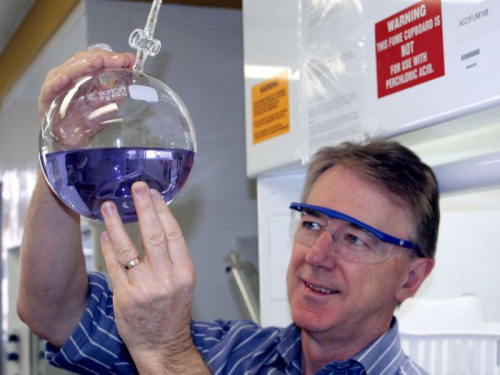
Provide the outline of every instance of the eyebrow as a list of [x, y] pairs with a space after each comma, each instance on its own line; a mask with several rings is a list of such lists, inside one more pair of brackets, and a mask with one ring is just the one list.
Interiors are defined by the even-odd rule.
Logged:
[[315, 210], [305, 208], [302, 212], [304, 214], [316, 217], [325, 217], [331, 219], [328, 216]]
[[355, 223], [350, 222], [346, 221], [349, 225], [350, 226], [354, 228], [355, 229], [361, 230], [367, 232], [372, 233], [366, 229]]
[[348, 222], [350, 227], [351, 227], [355, 229], [359, 230], [377, 239], [379, 238], [374, 234], [374, 233], [369, 230], [358, 225], [356, 223]]
[[340, 220], [346, 222], [351, 228], [362, 231], [362, 232], [367, 234], [373, 237], [378, 239], [378, 238], [374, 233], [367, 229], [355, 223], [351, 222], [347, 220], [332, 218], [325, 214], [321, 212], [319, 212], [313, 209], [304, 208], [301, 212], [304, 216], [305, 215], [316, 217], [321, 219], [325, 219], [326, 221], [333, 220]]

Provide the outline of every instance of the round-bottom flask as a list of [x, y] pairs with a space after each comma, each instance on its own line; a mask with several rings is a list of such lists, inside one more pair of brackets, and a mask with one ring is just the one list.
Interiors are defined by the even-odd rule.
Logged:
[[110, 200], [115, 202], [123, 222], [137, 221], [137, 217], [131, 194], [131, 185], [137, 181], [144, 181], [152, 188], [158, 190], [168, 204], [175, 199], [184, 185], [192, 169], [196, 151], [196, 136], [191, 117], [181, 99], [163, 82], [141, 71], [130, 69], [106, 69], [80, 78], [54, 100], [44, 118], [40, 135], [40, 160], [46, 179], [57, 196], [67, 205], [82, 216], [101, 221], [100, 208], [103, 202]]

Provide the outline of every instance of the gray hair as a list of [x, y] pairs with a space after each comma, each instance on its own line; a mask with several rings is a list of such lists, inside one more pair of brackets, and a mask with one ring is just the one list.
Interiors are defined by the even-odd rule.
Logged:
[[344, 143], [338, 146], [321, 148], [313, 157], [309, 165], [306, 182], [303, 190], [302, 201], [306, 202], [314, 184], [322, 174], [335, 165], [342, 165], [354, 171], [362, 178], [380, 188], [389, 195], [391, 199], [409, 210], [413, 217], [415, 226], [411, 240], [418, 245], [426, 257], [434, 258], [436, 248], [440, 216], [439, 205], [439, 194], [437, 180], [431, 168], [420, 160], [418, 156], [410, 150], [396, 142], [379, 140], [362, 144]]

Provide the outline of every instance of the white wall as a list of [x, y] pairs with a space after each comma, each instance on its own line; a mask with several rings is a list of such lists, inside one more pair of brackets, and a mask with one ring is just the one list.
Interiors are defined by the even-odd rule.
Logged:
[[[235, 319], [240, 316], [230, 290], [224, 259], [230, 251], [235, 249], [238, 237], [256, 236], [257, 229], [255, 187], [245, 176], [242, 26], [240, 10], [180, 6], [163, 4], [154, 37], [162, 41], [162, 50], [158, 56], [147, 60], [144, 70], [165, 82], [177, 92], [189, 109], [195, 124], [198, 140], [198, 152], [193, 172], [178, 200], [171, 207], [183, 229], [197, 270], [198, 282], [193, 303], [193, 315], [195, 319], [211, 320], [216, 318]], [[56, 35], [4, 101], [0, 113], [0, 174], [7, 169], [37, 169], [39, 123], [36, 111], [36, 103], [39, 89], [49, 69], [59, 64], [74, 53], [95, 42], [106, 42], [118, 51], [129, 51], [128, 38], [133, 29], [144, 27], [151, 4], [116, 1], [86, 0], [72, 16], [64, 30]]]
[[[500, 232], [498, 228], [500, 221], [500, 187], [497, 183], [471, 190], [453, 191], [441, 195], [440, 204], [441, 218], [436, 256], [436, 266], [417, 294], [421, 298], [437, 299], [452, 298], [468, 294], [478, 295], [484, 303], [485, 319], [492, 321], [500, 321], [500, 303], [498, 297], [498, 286], [500, 282], [500, 274], [497, 270], [500, 263]], [[259, 236], [260, 274], [261, 280], [261, 320], [264, 325], [285, 325], [291, 322], [286, 295], [285, 264], [277, 264], [276, 258], [288, 263], [291, 252], [291, 244], [288, 232], [284, 230], [289, 212], [288, 204], [294, 200], [299, 199], [304, 180], [304, 171], [297, 170], [300, 174], [258, 178]], [[445, 163], [456, 162], [490, 154], [500, 149], [500, 108], [495, 108], [395, 138], [418, 154], [424, 161], [433, 167]], [[486, 172], [499, 177], [498, 162], [491, 161], [492, 168]], [[472, 171], [463, 169], [459, 173], [470, 176]], [[438, 182], [443, 175], [437, 174]], [[475, 184], [473, 180], [467, 187]]]
[[[419, 292], [419, 297], [432, 298], [449, 298], [469, 294], [479, 295], [484, 303], [486, 319], [500, 322], [500, 305], [497, 288], [500, 283], [500, 275], [497, 270], [500, 263], [500, 232], [497, 227], [500, 222], [500, 189], [498, 151], [500, 147], [500, 106], [395, 138], [415, 151], [424, 161], [432, 166], [443, 165], [453, 162], [464, 167], [454, 171], [459, 176], [450, 176], [440, 167], [436, 168], [438, 180], [445, 191], [440, 200], [441, 219], [436, 256], [436, 264], [432, 273]], [[474, 167], [459, 161], [476, 160], [491, 156], [490, 160], [484, 160]], [[449, 179], [459, 186], [454, 187], [449, 184]], [[477, 176], [479, 171], [489, 176]], [[487, 181], [489, 186], [477, 186]]]
[[495, 189], [469, 194], [463, 194], [446, 197], [441, 199], [440, 206], [442, 213], [442, 218], [436, 256], [436, 267], [420, 291], [420, 295], [429, 298], [445, 298], [456, 297], [467, 294], [475, 294], [480, 296], [484, 303], [486, 320], [500, 321], [500, 304], [498, 300], [498, 287], [500, 283], [500, 275], [497, 268], [500, 263], [500, 232], [497, 227], [500, 222], [500, 189]]

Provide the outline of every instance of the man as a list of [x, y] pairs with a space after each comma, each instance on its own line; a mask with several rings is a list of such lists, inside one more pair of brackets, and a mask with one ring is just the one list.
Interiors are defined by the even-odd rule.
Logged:
[[[113, 202], [103, 203], [102, 212], [107, 228], [100, 240], [113, 288], [111, 294], [102, 275], [92, 274], [87, 278], [80, 244], [78, 218], [59, 203], [40, 176], [32, 200], [21, 251], [22, 263], [18, 312], [34, 332], [48, 340], [47, 359], [53, 364], [79, 373], [204, 374], [333, 374], [418, 374], [425, 373], [401, 352], [394, 311], [405, 299], [413, 296], [433, 268], [439, 216], [437, 183], [431, 170], [406, 148], [392, 142], [374, 142], [363, 146], [351, 145], [325, 149], [317, 153], [310, 164], [302, 201], [291, 205], [295, 226], [293, 251], [287, 275], [288, 294], [294, 324], [286, 328], [263, 328], [249, 321], [190, 322], [190, 304], [195, 282], [194, 269], [180, 229], [158, 193], [140, 182], [133, 185], [132, 192], [138, 215], [144, 254], [142, 258], [125, 231]], [[81, 53], [50, 73], [42, 90], [40, 102], [42, 111], [65, 85], [82, 74], [105, 67], [132, 66], [133, 56], [94, 51]]]

